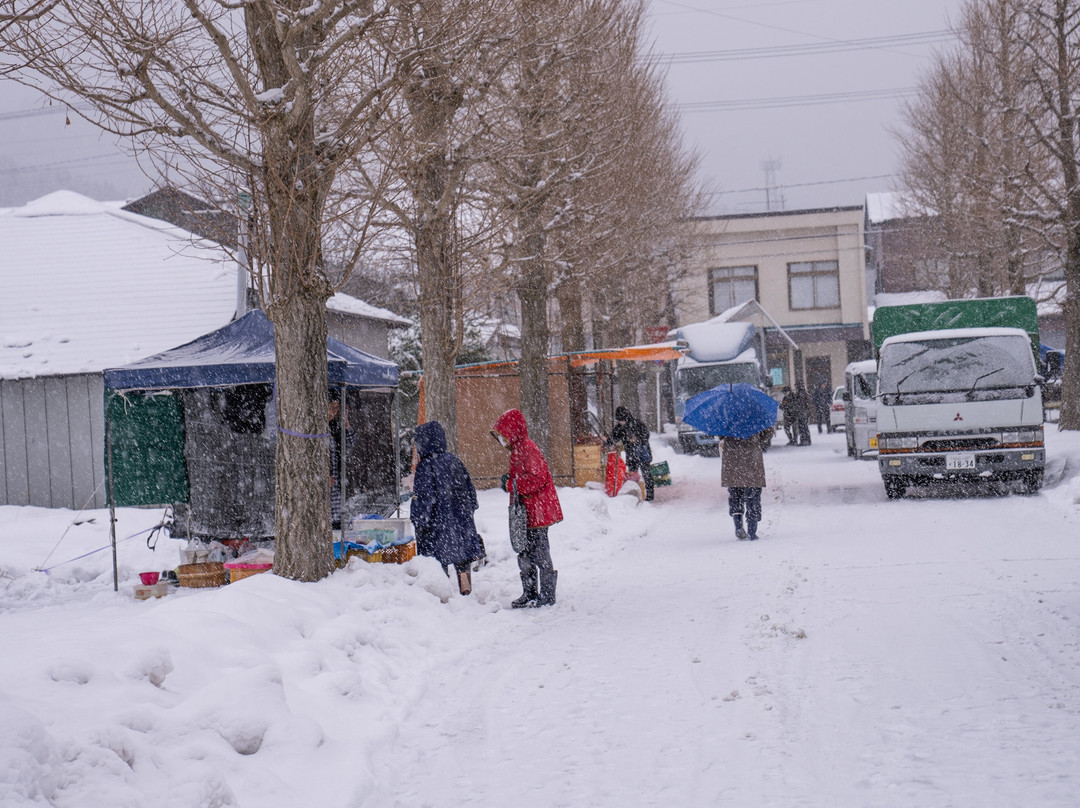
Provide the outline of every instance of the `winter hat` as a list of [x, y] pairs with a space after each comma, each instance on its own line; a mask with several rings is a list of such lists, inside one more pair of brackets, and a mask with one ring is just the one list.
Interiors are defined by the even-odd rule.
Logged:
[[615, 416], [617, 421], [626, 421], [631, 418], [631, 414], [629, 410], [623, 406], [618, 406], [615, 410]]

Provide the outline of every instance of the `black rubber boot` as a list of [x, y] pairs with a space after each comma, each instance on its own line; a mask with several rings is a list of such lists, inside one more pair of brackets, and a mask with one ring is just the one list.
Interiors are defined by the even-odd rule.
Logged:
[[735, 531], [737, 539], [744, 540], [748, 537], [746, 532], [743, 527], [743, 519], [741, 515], [735, 515], [733, 519], [735, 527]]
[[535, 605], [538, 599], [539, 595], [537, 588], [538, 573], [534, 567], [528, 572], [520, 572], [523, 588], [523, 594], [511, 603], [511, 608], [521, 608]]

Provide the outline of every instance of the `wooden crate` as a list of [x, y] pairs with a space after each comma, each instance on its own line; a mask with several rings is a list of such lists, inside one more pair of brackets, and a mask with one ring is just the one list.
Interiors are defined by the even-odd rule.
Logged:
[[226, 573], [222, 562], [200, 563], [181, 565], [177, 569], [177, 575], [180, 587], [204, 588], [222, 586], [227, 583]]
[[574, 486], [584, 486], [586, 482], [604, 482], [605, 466], [604, 467], [603, 449], [602, 445], [580, 444], [574, 446]]

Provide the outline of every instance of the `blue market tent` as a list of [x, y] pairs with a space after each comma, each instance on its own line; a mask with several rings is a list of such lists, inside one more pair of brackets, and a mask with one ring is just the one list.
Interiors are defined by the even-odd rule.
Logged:
[[[275, 374], [274, 327], [261, 310], [254, 310], [226, 326], [183, 345], [119, 368], [104, 370], [105, 390], [144, 390], [210, 387], [273, 383]], [[341, 385], [369, 388], [396, 388], [398, 381], [398, 367], [392, 362], [377, 358], [330, 338], [327, 351], [329, 384], [333, 387]]]
[[[273, 324], [257, 309], [227, 325], [177, 348], [104, 372], [109, 500], [115, 506], [173, 505], [175, 534], [207, 539], [272, 538], [273, 532], [274, 451], [277, 430], [274, 399], [275, 360]], [[364, 353], [334, 339], [327, 339], [328, 393], [341, 400], [346, 431], [331, 429], [338, 464], [331, 475], [341, 482], [334, 496], [347, 514], [385, 512], [398, 506], [398, 472], [394, 397], [398, 381], [397, 364]]]

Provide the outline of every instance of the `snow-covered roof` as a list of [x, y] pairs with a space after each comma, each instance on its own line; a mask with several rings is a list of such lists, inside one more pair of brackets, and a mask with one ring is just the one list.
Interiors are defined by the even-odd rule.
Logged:
[[167, 223], [120, 210], [123, 203], [102, 203], [69, 191], [58, 191], [19, 207], [0, 210], [0, 345], [0, 379], [93, 372], [126, 363], [186, 342], [229, 322], [236, 309], [237, 285], [235, 264], [220, 247], [196, 240], [191, 234]]
[[927, 215], [932, 212], [915, 202], [909, 195], [901, 192], [879, 192], [867, 194], [865, 200], [866, 220], [871, 224], [878, 224], [899, 219], [910, 218]]
[[389, 310], [377, 307], [344, 293], [338, 292], [327, 301], [327, 308], [333, 311], [361, 316], [371, 319], [384, 320], [398, 325], [407, 326], [411, 324], [410, 320]]
[[898, 343], [919, 342], [946, 339], [995, 337], [1020, 337], [1030, 343], [1030, 337], [1027, 332], [1019, 328], [995, 327], [979, 327], [973, 328], [943, 329], [899, 334], [886, 338], [882, 343], [882, 351], [887, 346]]
[[[122, 210], [124, 202], [99, 202], [70, 191], [57, 191], [18, 208], [0, 209], [0, 349], [0, 378], [21, 378], [84, 373], [122, 366], [183, 344], [229, 323], [236, 313], [237, 281], [235, 261], [219, 246], [168, 223]], [[407, 326], [406, 319], [340, 292], [327, 302], [331, 310]]]
[[877, 361], [873, 359], [863, 360], [850, 363], [845, 367], [845, 373], [850, 373], [854, 375], [863, 374], [877, 371]]
[[756, 331], [753, 324], [745, 322], [727, 322], [714, 318], [708, 321], [681, 326], [671, 331], [668, 336], [684, 340], [689, 344], [690, 354], [687, 358], [699, 362], [711, 362], [735, 360], [741, 354], [753, 346]]

